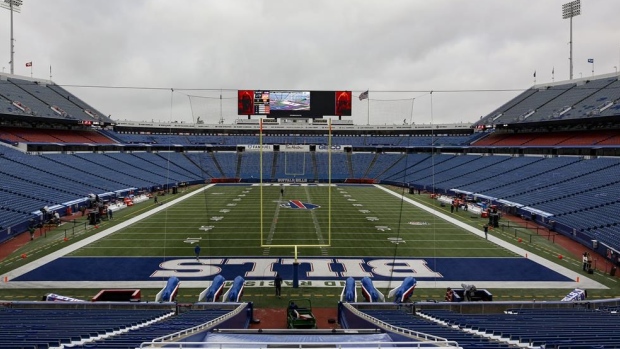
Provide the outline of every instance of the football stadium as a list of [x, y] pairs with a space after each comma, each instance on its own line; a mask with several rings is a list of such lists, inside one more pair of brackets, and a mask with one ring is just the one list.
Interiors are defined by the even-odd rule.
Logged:
[[[412, 122], [415, 98], [392, 98], [394, 91], [296, 88], [254, 89], [241, 88], [184, 90], [145, 88], [145, 93], [165, 93], [170, 101], [169, 120], [120, 120], [82, 94], [79, 87], [126, 91], [119, 87], [67, 86], [52, 79], [48, 78], [0, 72], [0, 348], [380, 348], [619, 348], [620, 182], [620, 76], [618, 72], [537, 83], [515, 92], [477, 117], [461, 123], [434, 123], [433, 102], [438, 110], [451, 103], [433, 91], [423, 92], [431, 107], [420, 122]], [[173, 102], [191, 109], [191, 122], [177, 120]], [[398, 125], [371, 121], [390, 116], [404, 121]], [[22, 1], [6, 0], [11, 14]]]

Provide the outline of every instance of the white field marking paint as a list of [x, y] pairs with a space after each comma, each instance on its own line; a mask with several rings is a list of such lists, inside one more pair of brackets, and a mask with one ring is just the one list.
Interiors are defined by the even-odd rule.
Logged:
[[390, 237], [388, 238], [387, 239], [387, 240], [395, 244], [406, 243], [406, 241], [401, 238]]
[[182, 242], [192, 244], [197, 243], [201, 240], [203, 239], [201, 238], [190, 238], [188, 237], [187, 239]]

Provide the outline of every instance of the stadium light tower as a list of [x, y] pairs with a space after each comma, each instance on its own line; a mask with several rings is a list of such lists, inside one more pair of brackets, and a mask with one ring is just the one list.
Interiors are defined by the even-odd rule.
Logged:
[[13, 24], [13, 12], [21, 12], [21, 6], [24, 0], [4, 0], [0, 3], [0, 7], [8, 9], [10, 12], [10, 73], [14, 75], [14, 47]]
[[580, 15], [580, 0], [576, 0], [562, 5], [562, 9], [563, 19], [570, 19], [570, 42], [569, 40], [570, 48], [570, 55], [569, 59], [570, 67], [570, 80], [574, 79], [573, 78], [573, 57], [572, 22], [572, 18], [576, 16]]

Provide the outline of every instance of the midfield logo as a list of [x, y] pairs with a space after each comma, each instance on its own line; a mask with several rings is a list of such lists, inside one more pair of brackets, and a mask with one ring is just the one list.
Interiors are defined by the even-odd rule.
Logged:
[[321, 206], [310, 203], [306, 203], [299, 200], [290, 200], [286, 203], [284, 203], [280, 205], [281, 207], [286, 208], [296, 209], [307, 210], [311, 210], [319, 208]]

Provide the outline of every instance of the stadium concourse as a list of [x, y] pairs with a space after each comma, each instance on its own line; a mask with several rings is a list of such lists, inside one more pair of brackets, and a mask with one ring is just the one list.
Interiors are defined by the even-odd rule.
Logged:
[[[494, 302], [419, 302], [399, 304], [338, 303], [338, 324], [345, 330], [369, 329], [372, 345], [383, 346], [387, 341], [469, 348], [556, 347], [567, 345], [617, 347], [618, 309], [616, 267], [620, 261], [620, 178], [620, 98], [618, 73], [533, 86], [472, 124], [358, 125], [328, 110], [346, 106], [334, 105], [334, 91], [298, 91], [294, 101], [304, 118], [282, 106], [276, 117], [240, 115], [234, 124], [115, 121], [51, 81], [0, 74], [0, 240], [12, 242], [58, 224], [60, 219], [84, 212], [88, 218], [80, 237], [48, 253], [39, 239], [21, 247], [39, 246], [36, 258], [11, 256], [0, 264], [3, 295], [29, 291], [41, 293], [49, 289], [136, 288], [157, 289], [168, 285], [164, 277], [217, 271], [231, 281], [236, 274], [248, 277], [247, 288], [266, 285], [266, 266], [293, 266], [293, 257], [270, 255], [261, 238], [265, 225], [272, 234], [280, 223], [293, 217], [287, 231], [303, 224], [296, 210], [304, 209], [310, 232], [294, 231], [312, 241], [315, 255], [304, 255], [306, 278], [337, 286], [347, 273], [369, 273], [382, 289], [415, 274], [418, 290], [447, 288], [464, 279], [484, 288], [553, 292], [554, 301]], [[87, 302], [57, 303], [6, 301], [0, 309], [0, 347], [42, 348], [133, 347], [156, 339], [159, 347], [180, 340], [202, 344], [206, 341], [268, 341], [212, 329], [247, 329], [253, 320], [253, 304], [233, 302], [178, 304], [174, 302]], [[236, 254], [226, 255], [225, 245], [212, 245], [221, 250], [215, 260], [201, 261], [200, 250], [187, 259], [187, 245], [199, 242], [183, 235], [181, 242], [158, 231], [177, 209], [178, 225], [200, 212], [210, 221], [190, 228], [213, 237], [237, 207], [245, 207], [222, 240], [235, 241]], [[548, 238], [560, 236], [599, 257], [599, 266], [571, 257], [569, 262], [551, 255], [558, 249], [521, 245], [515, 237], [531, 238], [542, 230]], [[364, 247], [326, 245], [327, 196], [355, 219], [355, 231], [340, 230], [344, 241], [365, 243]], [[261, 241], [249, 241], [232, 234], [258, 235], [257, 192], [267, 188], [272, 203], [267, 225], [260, 224]], [[151, 239], [112, 241], [130, 227], [145, 230]], [[528, 228], [499, 233], [510, 216], [528, 223]], [[131, 211], [130, 206], [150, 196], [162, 200], [153, 208]], [[269, 91], [262, 91], [256, 109], [246, 100], [244, 108], [267, 111]], [[332, 102], [320, 105], [329, 114], [313, 116], [313, 101], [324, 97]], [[205, 282], [186, 275], [181, 287], [202, 288]], [[384, 221], [408, 231], [401, 236], [380, 235], [392, 229]], [[140, 254], [158, 249], [163, 240], [164, 254]], [[284, 345], [285, 338], [274, 336], [272, 345]], [[569, 293], [568, 302], [557, 299], [557, 292]], [[458, 210], [471, 207], [473, 220]], [[332, 336], [334, 342], [361, 340]], [[600, 296], [585, 300], [585, 289]], [[303, 341], [319, 340], [316, 332]], [[607, 264], [602, 273], [589, 271]], [[343, 220], [341, 226], [349, 227], [353, 221]], [[473, 253], [467, 258], [453, 251]], [[403, 235], [418, 245], [404, 243]], [[442, 250], [437, 243], [453, 245]], [[218, 215], [209, 216], [213, 205]], [[123, 218], [123, 209], [133, 213]], [[441, 238], [453, 234], [460, 239]], [[497, 229], [487, 236], [488, 227]]]

